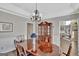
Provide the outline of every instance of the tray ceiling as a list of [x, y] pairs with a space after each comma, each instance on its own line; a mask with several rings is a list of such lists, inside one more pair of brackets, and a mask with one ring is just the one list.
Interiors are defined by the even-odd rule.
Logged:
[[[69, 15], [76, 11], [79, 7], [79, 4], [73, 3], [39, 3], [38, 2], [37, 7], [43, 19], [51, 18], [56, 17], [67, 15]], [[0, 9], [5, 10], [6, 11], [7, 9], [7, 13], [8, 12], [12, 13], [11, 12], [14, 14], [19, 15], [23, 17], [29, 18], [32, 14], [35, 9], [35, 3], [3, 3], [5, 4], [0, 4]], [[77, 12], [78, 12], [78, 11], [77, 10]]]

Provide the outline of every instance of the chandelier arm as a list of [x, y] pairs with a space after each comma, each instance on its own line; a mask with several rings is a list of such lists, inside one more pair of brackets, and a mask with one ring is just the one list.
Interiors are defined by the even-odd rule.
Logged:
[[33, 21], [39, 21], [37, 22], [41, 21], [41, 16], [39, 15], [39, 11], [37, 9], [37, 1], [35, 5], [36, 5], [36, 11], [35, 9], [34, 14], [31, 19]]

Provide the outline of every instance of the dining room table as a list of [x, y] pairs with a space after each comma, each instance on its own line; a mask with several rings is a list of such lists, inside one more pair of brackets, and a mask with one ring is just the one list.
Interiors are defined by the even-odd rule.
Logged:
[[51, 53], [47, 53], [43, 52], [38, 48], [38, 44], [37, 46], [36, 44], [37, 48], [36, 47], [37, 51], [35, 52], [32, 51], [32, 49], [27, 49], [27, 41], [26, 40], [20, 43], [15, 44], [18, 45], [19, 45], [23, 47], [26, 53], [27, 52], [28, 52], [35, 56], [59, 56], [60, 55], [59, 52], [59, 46], [58, 46], [54, 44], [52, 44], [52, 48], [53, 50]]

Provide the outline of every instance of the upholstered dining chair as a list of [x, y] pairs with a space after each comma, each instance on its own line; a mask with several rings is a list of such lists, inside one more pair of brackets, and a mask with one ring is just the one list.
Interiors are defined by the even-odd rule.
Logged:
[[21, 42], [19, 42], [15, 40], [14, 39], [14, 43], [16, 50], [17, 56], [22, 56], [26, 55], [24, 48], [21, 46], [17, 44]]
[[17, 56], [26, 56], [27, 54], [25, 52], [23, 47], [19, 45], [17, 45], [16, 48]]
[[72, 47], [72, 44], [70, 42], [69, 48], [67, 52], [68, 53], [65, 53], [63, 52], [64, 55], [69, 56], [70, 56], [71, 51]]

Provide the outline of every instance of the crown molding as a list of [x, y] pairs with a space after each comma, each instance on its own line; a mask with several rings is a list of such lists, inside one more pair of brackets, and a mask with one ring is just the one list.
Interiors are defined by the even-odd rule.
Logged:
[[2, 8], [0, 8], [0, 12], [1, 11], [14, 15], [26, 18], [27, 18], [29, 17], [22, 14], [9, 10]]
[[18, 7], [11, 4], [5, 4], [7, 3], [3, 4], [0, 4], [0, 11], [1, 11], [14, 15], [21, 17], [28, 18], [29, 14], [28, 12], [23, 10], [24, 9], [18, 8]]

